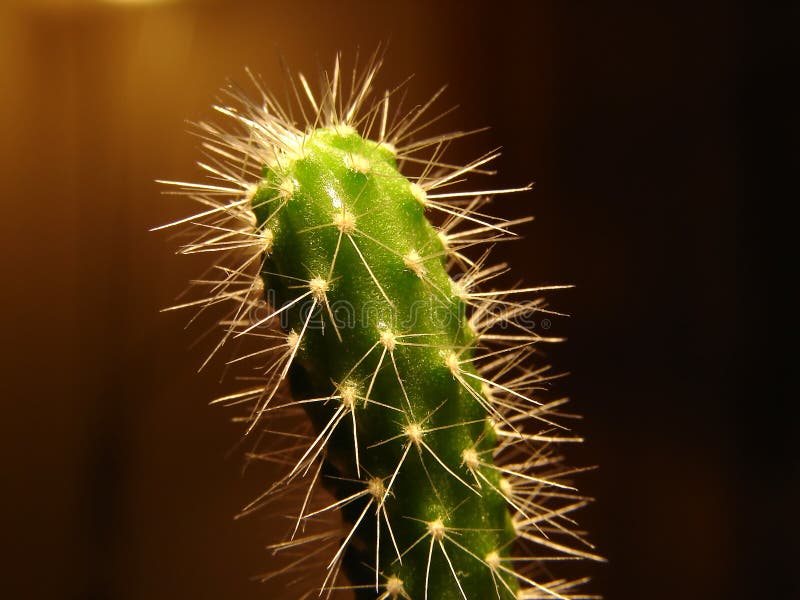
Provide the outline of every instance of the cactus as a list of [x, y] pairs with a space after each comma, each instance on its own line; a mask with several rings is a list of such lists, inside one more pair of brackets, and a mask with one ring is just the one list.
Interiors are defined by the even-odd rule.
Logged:
[[[276, 497], [295, 494], [296, 508], [286, 539], [272, 546], [275, 553], [298, 553], [284, 571], [300, 570], [303, 558], [326, 565], [307, 595], [351, 588], [358, 598], [431, 600], [533, 598], [589, 598], [575, 591], [585, 580], [554, 579], [544, 565], [549, 561], [597, 557], [576, 529], [569, 514], [588, 503], [571, 485], [556, 444], [580, 440], [555, 420], [563, 400], [544, 402], [534, 395], [551, 377], [545, 368], [526, 365], [538, 343], [553, 341], [536, 334], [530, 317], [548, 313], [542, 300], [525, 296], [561, 286], [482, 291], [478, 288], [507, 271], [505, 265], [487, 266], [487, 252], [471, 258], [468, 247], [514, 238], [510, 228], [527, 220], [506, 221], [479, 211], [489, 196], [526, 190], [530, 187], [460, 192], [455, 184], [469, 174], [484, 173], [495, 152], [462, 166], [445, 163], [441, 151], [464, 131], [416, 140], [439, 93], [401, 118], [389, 119], [395, 91], [368, 105], [379, 60], [374, 56], [360, 76], [355, 72], [346, 98], [338, 57], [318, 96], [301, 74], [291, 85], [302, 120], [299, 124], [252, 75], [261, 97], [255, 102], [234, 86], [226, 90], [231, 102], [214, 107], [236, 124], [233, 131], [206, 122], [197, 125], [210, 161], [200, 164], [216, 181], [205, 183], [167, 182], [203, 205], [200, 213], [164, 226], [183, 225], [193, 235], [180, 252], [221, 254], [206, 276], [194, 283], [208, 289], [202, 297], [174, 308], [232, 305], [213, 355], [226, 345], [251, 344], [231, 362], [257, 361], [263, 381], [217, 402], [246, 407], [246, 432], [271, 438], [276, 447], [251, 454], [284, 465], [285, 474], [244, 511], [255, 510]], [[281, 415], [295, 416], [300, 408], [308, 418], [308, 430], [282, 426]], [[439, 214], [439, 228], [427, 220]], [[315, 522], [331, 523], [316, 531]], [[343, 571], [351, 585], [339, 581]]]

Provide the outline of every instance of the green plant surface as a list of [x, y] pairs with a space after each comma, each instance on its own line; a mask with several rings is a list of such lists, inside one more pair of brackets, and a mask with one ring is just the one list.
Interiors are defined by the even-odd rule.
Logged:
[[[506, 221], [482, 212], [488, 196], [526, 190], [461, 191], [456, 184], [467, 175], [482, 172], [495, 153], [458, 167], [442, 161], [441, 150], [461, 133], [411, 140], [430, 102], [389, 124], [390, 94], [366, 107], [378, 63], [374, 61], [354, 83], [345, 102], [338, 59], [331, 76], [325, 76], [322, 95], [314, 96], [304, 76], [292, 83], [299, 99], [305, 96], [312, 116], [298, 126], [266, 91], [256, 102], [231, 89], [234, 104], [216, 107], [238, 125], [233, 132], [204, 122], [198, 125], [214, 162], [201, 164], [218, 181], [211, 183], [168, 182], [203, 205], [202, 213], [177, 222], [193, 234], [182, 253], [221, 253], [209, 275], [195, 282], [208, 290], [200, 299], [177, 306], [205, 309], [223, 303], [234, 305], [222, 321], [224, 333], [216, 349], [247, 340], [256, 348], [234, 360], [261, 359], [263, 383], [218, 400], [223, 403], [247, 406], [247, 433], [276, 438], [277, 450], [252, 454], [284, 465], [285, 474], [244, 512], [250, 512], [275, 496], [293, 494], [298, 508], [286, 539], [272, 546], [276, 553], [296, 554], [284, 571], [293, 574], [308, 557], [311, 577], [323, 580], [303, 591], [309, 596], [352, 589], [358, 598], [456, 600], [535, 598], [590, 598], [575, 591], [584, 580], [553, 578], [543, 565], [566, 558], [599, 559], [577, 531], [570, 514], [589, 501], [575, 492], [557, 449], [559, 443], [581, 441], [556, 421], [563, 400], [546, 401], [538, 397], [552, 376], [542, 366], [529, 364], [539, 344], [552, 340], [536, 333], [534, 319], [548, 310], [534, 294], [549, 288], [482, 289], [506, 271], [506, 265], [487, 265], [487, 252], [471, 258], [469, 248], [514, 238], [511, 227], [527, 220]], [[302, 408], [311, 427], [297, 434], [264, 425], [283, 411], [295, 415]], [[314, 533], [314, 521], [333, 522], [330, 530]], [[414, 177], [402, 173], [408, 163], [422, 165]], [[435, 213], [444, 216], [440, 225], [430, 222]]]

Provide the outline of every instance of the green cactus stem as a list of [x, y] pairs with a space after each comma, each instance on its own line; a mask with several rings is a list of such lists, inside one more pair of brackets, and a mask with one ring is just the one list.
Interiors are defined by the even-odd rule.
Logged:
[[[302, 408], [312, 425], [281, 454], [286, 471], [265, 496], [301, 490], [289, 537], [272, 548], [277, 552], [309, 548], [310, 562], [323, 563], [321, 592], [351, 588], [359, 599], [466, 600], [587, 597], [573, 591], [584, 581], [550, 578], [541, 566], [564, 557], [597, 559], [567, 516], [589, 500], [576, 495], [555, 448], [559, 442], [580, 441], [553, 420], [562, 401], [546, 402], [537, 397], [549, 374], [527, 365], [536, 345], [548, 340], [537, 335], [530, 319], [545, 311], [542, 301], [525, 297], [548, 287], [480, 291], [478, 287], [505, 272], [505, 266], [486, 266], [486, 254], [471, 259], [468, 247], [512, 238], [511, 223], [479, 211], [488, 196], [526, 189], [456, 192], [452, 185], [497, 156], [489, 154], [465, 166], [447, 165], [439, 152], [456, 134], [410, 141], [430, 102], [393, 124], [388, 123], [390, 95], [364, 108], [378, 65], [376, 61], [351, 85], [352, 95], [344, 101], [338, 60], [319, 97], [301, 75], [295, 89], [304, 93], [313, 116], [302, 126], [294, 123], [267, 92], [256, 103], [231, 90], [237, 104], [216, 107], [239, 125], [233, 133], [209, 124], [198, 125], [216, 162], [202, 165], [218, 182], [205, 184], [170, 182], [204, 205], [201, 214], [177, 222], [195, 233], [183, 253], [221, 252], [227, 261], [215, 263], [216, 275], [198, 281], [212, 290], [199, 300], [179, 305], [203, 308], [233, 302], [218, 349], [235, 340], [255, 340], [258, 349], [240, 358], [271, 357], [263, 370], [264, 383], [219, 401], [248, 407], [248, 434], [278, 413]], [[306, 533], [314, 520], [339, 518], [340, 527], [322, 535]], [[424, 167], [411, 179], [400, 168], [414, 161]], [[326, 488], [334, 500], [316, 500], [319, 486]], [[437, 213], [445, 218], [438, 228], [428, 218]], [[347, 574], [349, 586], [337, 581], [341, 570]], [[282, 392], [288, 380], [292, 398]]]

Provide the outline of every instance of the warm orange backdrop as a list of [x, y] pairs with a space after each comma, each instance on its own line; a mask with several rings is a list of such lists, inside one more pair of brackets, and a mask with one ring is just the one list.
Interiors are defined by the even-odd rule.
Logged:
[[[271, 567], [263, 533], [276, 525], [265, 515], [234, 522], [231, 516], [264, 487], [268, 471], [241, 472], [241, 453], [231, 451], [242, 431], [206, 402], [236, 383], [218, 383], [219, 365], [196, 375], [204, 347], [188, 349], [204, 326], [186, 332], [184, 314], [159, 314], [197, 271], [198, 262], [170, 254], [176, 245], [148, 228], [186, 213], [189, 204], [161, 194], [155, 178], [196, 179], [196, 143], [184, 121], [210, 117], [209, 104], [228, 77], [243, 81], [245, 65], [273, 81], [282, 81], [278, 53], [309, 74], [340, 50], [350, 57], [389, 41], [381, 84], [389, 87], [413, 72], [409, 98], [421, 102], [443, 82], [452, 85], [441, 106], [462, 105], [442, 128], [494, 127], [454, 150], [454, 159], [466, 159], [503, 144], [498, 187], [537, 181], [534, 192], [499, 201], [496, 210], [509, 217], [532, 213], [538, 218], [524, 229], [526, 240], [498, 250], [528, 283], [577, 283], [577, 290], [551, 295], [551, 304], [575, 317], [554, 322], [555, 331], [572, 339], [551, 354], [558, 368], [574, 373], [558, 389], [573, 396], [588, 443], [570, 456], [576, 464], [601, 464], [601, 470], [583, 478], [583, 488], [600, 499], [582, 518], [610, 565], [591, 568], [596, 590], [613, 599], [733, 598], [776, 583], [782, 547], [768, 540], [774, 527], [741, 515], [779, 513], [791, 485], [765, 434], [787, 421], [774, 412], [768, 426], [759, 420], [756, 399], [764, 395], [779, 403], [781, 368], [769, 369], [763, 353], [771, 327], [766, 291], [772, 279], [760, 275], [764, 257], [753, 235], [768, 237], [744, 196], [765, 182], [755, 172], [769, 143], [747, 112], [772, 72], [789, 74], [766, 57], [771, 31], [749, 11], [714, 2], [690, 7], [548, 2], [302, 2], [197, 0], [127, 3], [17, 0], [0, 6], [0, 162], [2, 166], [2, 424], [2, 596], [8, 598], [231, 599], [297, 597], [248, 580]], [[763, 118], [779, 122], [780, 106]]]

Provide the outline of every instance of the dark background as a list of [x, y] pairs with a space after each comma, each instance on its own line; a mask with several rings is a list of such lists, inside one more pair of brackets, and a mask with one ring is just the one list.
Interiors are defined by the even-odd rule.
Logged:
[[467, 159], [502, 144], [498, 188], [536, 181], [533, 192], [499, 200], [493, 210], [508, 217], [533, 213], [537, 220], [523, 228], [525, 239], [498, 251], [528, 283], [575, 283], [577, 289], [550, 295], [551, 305], [574, 316], [554, 321], [553, 331], [570, 339], [549, 353], [555, 366], [572, 373], [557, 389], [573, 398], [587, 443], [569, 454], [575, 464], [601, 465], [581, 481], [583, 490], [599, 499], [580, 519], [610, 563], [585, 566], [595, 579], [590, 588], [612, 599], [799, 598], [790, 566], [796, 556], [798, 486], [791, 374], [795, 269], [789, 267], [796, 226], [788, 214], [796, 192], [797, 114], [790, 84], [798, 77], [796, 45], [790, 43], [798, 14], [736, 3], [448, 2], [431, 3], [215, 1], [119, 2], [5, 1], [0, 9], [0, 159], [2, 166], [2, 473], [2, 596], [8, 598], [278, 598], [277, 591], [249, 580], [272, 565], [263, 540], [272, 523], [266, 515], [233, 522], [232, 515], [265, 486], [269, 472], [241, 473], [240, 429], [206, 401], [231, 388], [231, 380], [218, 384], [218, 366], [196, 375], [203, 348], [188, 349], [204, 326], [184, 332], [185, 314], [160, 314], [197, 272], [198, 262], [172, 255], [174, 244], [147, 229], [187, 213], [188, 204], [161, 194], [154, 178], [197, 179], [196, 141], [186, 134], [186, 121], [210, 116], [209, 104], [228, 77], [242, 81], [246, 64], [272, 82], [283, 82], [278, 55], [312, 75], [341, 49], [347, 57], [389, 41], [380, 87], [389, 87], [411, 74], [410, 99], [423, 102], [442, 82], [451, 85], [441, 106], [462, 105], [441, 129], [492, 125], [491, 131], [459, 144], [450, 158]]

